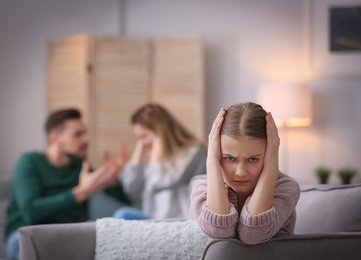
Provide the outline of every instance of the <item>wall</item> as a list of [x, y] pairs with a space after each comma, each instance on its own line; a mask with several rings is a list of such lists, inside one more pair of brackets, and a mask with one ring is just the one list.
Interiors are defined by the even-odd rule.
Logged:
[[[357, 101], [361, 96], [360, 79], [330, 79], [314, 80], [319, 76], [312, 73], [310, 66], [310, 10], [313, 1], [264, 0], [188, 1], [179, 1], [155, 0], [151, 1], [129, 0], [125, 2], [125, 35], [158, 37], [164, 35], [199, 34], [204, 37], [206, 49], [206, 129], [210, 129], [213, 119], [221, 106], [226, 107], [235, 102], [256, 100], [256, 89], [259, 84], [272, 82], [293, 83], [308, 83], [314, 94], [314, 109], [315, 122], [312, 127], [293, 129], [280, 129], [281, 143], [280, 168], [304, 184], [318, 182], [313, 172], [316, 167], [321, 165], [329, 167], [335, 172], [339, 168], [347, 166], [359, 169], [360, 173], [353, 181], [361, 182], [361, 144], [358, 137], [361, 130], [361, 123], [355, 112], [361, 109], [361, 104]], [[331, 184], [341, 182], [334, 173], [330, 180]]]
[[46, 63], [46, 43], [49, 38], [60, 37], [76, 34], [101, 34], [110, 35], [117, 34], [119, 30], [119, 2], [115, 0], [108, 0], [104, 1], [94, 0], [30, 0], [26, 1], [16, 0], [1, 0], [0, 5], [0, 93], [0, 175], [9, 175], [17, 158], [22, 152], [35, 149], [40, 150], [46, 146], [43, 131], [43, 125], [46, 114], [45, 107]]
[[[126, 35], [145, 37], [158, 37], [164, 35], [200, 34], [204, 37], [205, 45], [206, 69], [206, 128], [208, 133], [215, 116], [221, 107], [226, 107], [234, 103], [245, 101], [256, 101], [256, 89], [259, 84], [270, 82], [278, 82], [299, 81], [305, 77], [307, 56], [304, 36], [307, 30], [304, 21], [305, 7], [304, 1], [271, 0], [262, 0], [248, 1], [244, 0], [208, 1], [169, 1], [165, 0], [147, 1], [131, 0], [125, 2], [125, 24], [124, 29]], [[297, 169], [286, 169], [284, 154], [293, 147], [288, 140], [289, 149], [285, 150], [283, 144], [281, 152], [281, 162], [282, 168], [296, 178], [299, 173]]]
[[264, 0], [247, 1], [233, 0], [219, 1], [215, 0], [203, 1], [174, 1], [160, 0], [152, 1], [130, 0], [125, 3], [125, 34], [135, 36], [152, 36], [192, 34], [199, 34], [204, 37], [206, 49], [206, 75], [207, 125], [210, 126], [214, 116], [221, 106], [227, 106], [235, 102], [252, 100], [255, 96], [256, 86], [264, 81], [277, 80], [299, 79], [301, 75], [304, 61], [303, 44], [303, 1], [274, 0], [270, 1]]
[[[45, 43], [47, 38], [77, 33], [108, 34], [123, 32], [127, 35], [142, 37], [156, 37], [164, 35], [200, 34], [205, 38], [206, 76], [206, 127], [208, 131], [219, 108], [236, 102], [254, 100], [257, 86], [265, 82], [298, 82], [310, 79], [309, 62], [308, 0], [299, 1], [279, 0], [187, 0], [179, 1], [157, 0], [128, 0], [120, 1], [118, 7], [116, 1], [85, 0], [62, 1], [36, 0], [24, 2], [5, 0], [0, 2], [0, 88], [0, 119], [2, 123], [0, 138], [0, 173], [10, 171], [16, 158], [23, 150], [40, 149], [45, 145], [41, 127], [45, 114], [45, 62]], [[361, 123], [356, 112], [361, 110], [361, 105], [358, 101], [361, 96], [361, 79], [319, 79], [314, 81], [311, 76], [310, 85], [314, 93], [315, 108], [314, 106], [315, 122], [312, 127], [295, 129], [280, 129], [280, 135], [282, 140], [281, 153], [281, 168], [302, 183], [317, 183], [313, 171], [316, 166], [323, 165], [336, 169], [345, 166], [358, 168], [360, 172], [354, 182], [361, 182], [361, 144], [358, 140], [361, 129]], [[331, 183], [339, 183], [338, 177], [332, 176]]]

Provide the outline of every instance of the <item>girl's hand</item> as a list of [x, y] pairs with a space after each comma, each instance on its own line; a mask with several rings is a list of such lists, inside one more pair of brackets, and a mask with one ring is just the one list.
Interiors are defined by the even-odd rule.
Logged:
[[209, 135], [209, 139], [207, 159], [207, 197], [206, 204], [209, 209], [219, 214], [229, 214], [231, 206], [230, 205], [226, 188], [225, 188], [221, 165], [221, 154], [220, 133], [224, 118], [226, 114], [226, 110], [222, 108], [215, 119], [211, 130]]
[[264, 161], [264, 171], [266, 167], [273, 170], [277, 170], [277, 175], [278, 173], [278, 167], [279, 169], [278, 163], [279, 153], [280, 139], [278, 133], [277, 127], [271, 113], [269, 112], [266, 117], [266, 125], [267, 141], [265, 154]]
[[280, 139], [278, 135], [278, 131], [272, 116], [271, 113], [267, 113], [266, 118], [266, 129], [267, 137], [266, 150], [265, 152], [263, 169], [261, 173], [254, 191], [248, 205], [248, 212], [253, 215], [257, 215], [262, 213], [272, 208], [276, 182], [277, 181], [279, 169], [278, 162]]
[[224, 122], [224, 118], [226, 114], [226, 109], [222, 108], [215, 119], [210, 132], [209, 137], [208, 149], [207, 162], [216, 162], [220, 163], [221, 157], [220, 135], [220, 131], [223, 123]]

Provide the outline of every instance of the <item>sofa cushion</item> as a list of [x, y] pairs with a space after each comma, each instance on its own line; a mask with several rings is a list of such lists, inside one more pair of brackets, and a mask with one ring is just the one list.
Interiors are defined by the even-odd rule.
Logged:
[[316, 233], [351, 232], [361, 232], [361, 184], [357, 184], [355, 185], [323, 185], [301, 186], [301, 195], [298, 203], [296, 207], [297, 217], [295, 229], [295, 234]]

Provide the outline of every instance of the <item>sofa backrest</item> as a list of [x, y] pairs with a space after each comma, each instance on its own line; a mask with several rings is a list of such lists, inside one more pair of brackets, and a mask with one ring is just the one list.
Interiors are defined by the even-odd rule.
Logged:
[[296, 207], [297, 217], [295, 229], [295, 234], [318, 233], [351, 232], [361, 232], [361, 184], [355, 184], [353, 185], [313, 185], [301, 186], [301, 195], [298, 203]]
[[[361, 232], [361, 184], [345, 185], [301, 185], [301, 193], [300, 198], [296, 207], [297, 216], [295, 230], [295, 234], [322, 233], [349, 232]], [[206, 175], [199, 175], [194, 177], [191, 181], [189, 189], [191, 191], [195, 185], [206, 178]], [[189, 210], [188, 219], [195, 219], [193, 206], [191, 205]]]

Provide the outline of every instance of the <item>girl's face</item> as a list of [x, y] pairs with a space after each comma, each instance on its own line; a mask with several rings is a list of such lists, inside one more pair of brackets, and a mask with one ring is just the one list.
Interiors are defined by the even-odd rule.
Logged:
[[154, 137], [154, 133], [149, 129], [145, 127], [140, 124], [133, 124], [133, 131], [137, 139], [138, 140], [142, 142], [144, 147], [148, 149], [150, 149], [152, 146]]
[[241, 136], [236, 138], [225, 135], [221, 135], [221, 165], [224, 179], [227, 185], [231, 187], [237, 194], [247, 196], [253, 192], [263, 168], [263, 164], [266, 145], [266, 141], [261, 139], [247, 137]]

